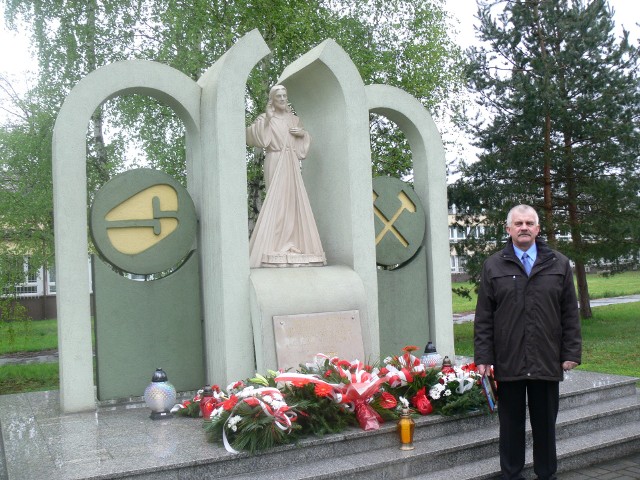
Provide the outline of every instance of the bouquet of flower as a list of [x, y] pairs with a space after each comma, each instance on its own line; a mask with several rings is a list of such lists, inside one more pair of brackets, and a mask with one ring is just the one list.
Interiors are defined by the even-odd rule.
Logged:
[[473, 410], [487, 410], [487, 403], [482, 393], [480, 382], [481, 377], [477, 372], [475, 364], [471, 363], [460, 367], [454, 366], [442, 372], [437, 372], [437, 382], [429, 390], [428, 395], [434, 408], [435, 412], [444, 415], [454, 415], [464, 413]]
[[235, 453], [242, 450], [253, 452], [292, 442], [302, 435], [334, 433], [342, 431], [347, 425], [358, 424], [365, 430], [377, 429], [382, 421], [398, 417], [399, 402], [407, 410], [425, 415], [434, 412], [446, 415], [460, 414], [475, 409], [488, 411], [487, 403], [483, 395], [475, 365], [449, 366], [441, 371], [425, 367], [412, 353], [418, 347], [406, 346], [401, 355], [385, 358], [383, 368], [373, 367], [357, 360], [350, 361], [318, 354], [314, 362], [303, 365], [295, 372], [268, 372], [267, 376], [257, 375], [253, 378], [232, 383], [224, 391], [214, 385], [210, 391], [199, 391], [192, 401], [186, 401], [174, 407], [178, 414], [196, 417], [202, 412], [205, 419], [205, 429], [209, 441], [222, 441], [227, 451]]
[[403, 348], [404, 353], [398, 356], [392, 356], [388, 357], [383, 360], [384, 365], [380, 370], [380, 374], [386, 376], [389, 385], [384, 386], [385, 391], [397, 398], [402, 397], [406, 399], [410, 399], [412, 404], [418, 412], [424, 415], [431, 413], [433, 409], [426, 394], [426, 390], [437, 382], [437, 371], [432, 369], [426, 368], [417, 357], [411, 353], [419, 348], [411, 345]]
[[200, 389], [193, 398], [192, 400], [186, 400], [181, 403], [177, 404], [172, 407], [170, 411], [175, 414], [179, 416], [186, 416], [196, 418], [201, 416], [200, 404], [201, 396], [204, 390]]
[[248, 386], [243, 382], [237, 382], [228, 386], [227, 391], [228, 397], [215, 408], [211, 415], [211, 421], [205, 425], [205, 431], [210, 441], [221, 439], [227, 451], [237, 453], [241, 450], [252, 452], [269, 448], [292, 441], [289, 434], [298, 427], [295, 422], [297, 415], [285, 401], [283, 395], [277, 388]]
[[202, 417], [203, 415], [208, 418], [215, 407], [225, 399], [224, 394], [220, 389], [218, 385], [211, 385], [210, 397], [204, 396], [205, 392], [205, 389], [199, 389], [192, 400], [186, 400], [179, 404], [173, 406], [170, 413], [174, 413], [179, 416], [186, 416], [194, 418]]
[[302, 373], [285, 373], [276, 377], [276, 381], [287, 382], [299, 387], [311, 383], [315, 385], [314, 390], [317, 396], [329, 398], [341, 406], [348, 412], [353, 412], [360, 426], [365, 430], [377, 429], [384, 419], [374, 405], [383, 410], [390, 404], [390, 399], [380, 402], [374, 402], [374, 398], [380, 389], [380, 385], [387, 381], [386, 377], [380, 377], [376, 369], [357, 360], [351, 362], [334, 357], [330, 358], [323, 354], [317, 354], [315, 363], [309, 364], [302, 367]]

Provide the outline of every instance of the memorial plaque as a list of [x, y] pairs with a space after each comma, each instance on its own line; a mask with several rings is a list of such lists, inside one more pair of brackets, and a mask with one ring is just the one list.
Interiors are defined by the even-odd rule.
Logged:
[[365, 362], [362, 334], [358, 310], [350, 311], [328, 312], [309, 314], [274, 316], [273, 319], [278, 369], [296, 368], [301, 364], [311, 362], [316, 354], [321, 353], [331, 356], [337, 356], [346, 360], [358, 359]]

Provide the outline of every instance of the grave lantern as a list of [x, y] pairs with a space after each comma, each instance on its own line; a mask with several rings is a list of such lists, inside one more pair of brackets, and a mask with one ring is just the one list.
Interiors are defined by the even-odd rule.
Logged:
[[144, 398], [146, 405], [152, 410], [150, 418], [154, 420], [165, 418], [170, 418], [174, 415], [169, 412], [176, 401], [176, 390], [174, 386], [168, 382], [167, 375], [161, 368], [157, 368], [152, 377], [152, 382], [146, 388], [144, 392]]

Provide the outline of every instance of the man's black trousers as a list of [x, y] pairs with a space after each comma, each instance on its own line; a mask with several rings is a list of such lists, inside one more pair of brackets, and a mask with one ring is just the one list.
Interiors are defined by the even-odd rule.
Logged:
[[556, 435], [555, 428], [559, 405], [559, 382], [536, 380], [520, 380], [522, 381], [498, 382], [498, 409], [500, 425], [500, 460], [502, 473], [505, 480], [513, 480], [522, 479], [522, 472], [525, 461], [525, 443], [526, 399], [528, 399], [529, 416], [532, 429], [534, 469], [538, 479], [543, 480], [554, 479], [557, 468], [556, 443]]

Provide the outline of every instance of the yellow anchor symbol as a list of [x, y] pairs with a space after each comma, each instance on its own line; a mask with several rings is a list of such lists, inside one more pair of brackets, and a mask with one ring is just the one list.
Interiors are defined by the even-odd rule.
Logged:
[[116, 250], [122, 253], [133, 255], [141, 253], [158, 243], [177, 229], [178, 225], [178, 199], [176, 191], [170, 185], [155, 185], [140, 192], [109, 211], [105, 218], [107, 225], [107, 234], [111, 243]]
[[[383, 222], [384, 227], [375, 238], [376, 246], [388, 232], [391, 232], [400, 242], [405, 248], [409, 245], [406, 240], [394, 226], [395, 222], [404, 211], [406, 210], [412, 213], [416, 213], [416, 206], [402, 190], [398, 194], [401, 205], [392, 217], [391, 219], [387, 219], [383, 213], [374, 205], [374, 214]], [[373, 192], [373, 198], [374, 202], [378, 197], [377, 193]]]

